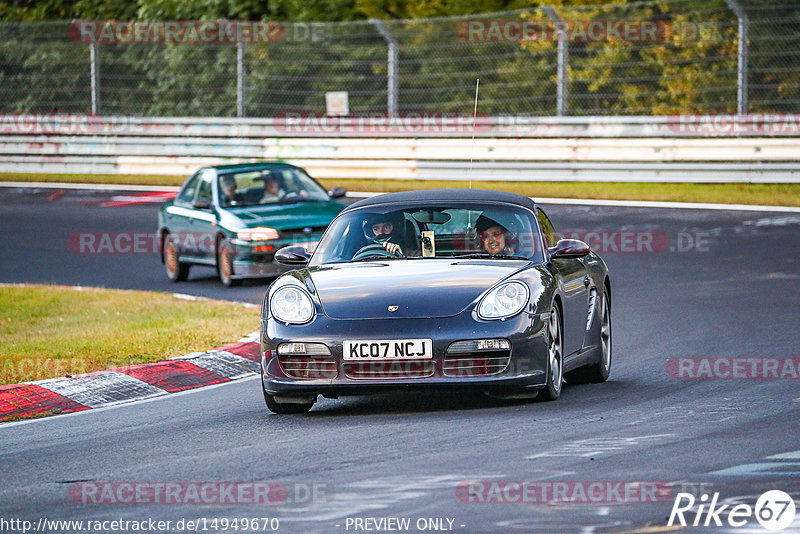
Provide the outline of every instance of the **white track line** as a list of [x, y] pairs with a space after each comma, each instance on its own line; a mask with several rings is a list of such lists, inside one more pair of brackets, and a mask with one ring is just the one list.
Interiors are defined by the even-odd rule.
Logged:
[[[583, 205], [596, 206], [629, 207], [673, 209], [690, 209], [734, 211], [791, 212], [800, 214], [800, 207], [706, 203], [616, 200], [578, 199], [535, 197], [534, 201], [543, 204]], [[37, 188], [116, 191], [144, 191], [151, 192], [164, 191], [175, 192], [179, 191], [181, 187], [110, 184], [92, 184], [45, 182], [0, 182], [0, 187], [19, 188]], [[347, 196], [354, 198], [370, 198], [383, 193], [375, 192], [348, 192]]]
[[0, 423], [0, 433], [3, 429], [15, 426], [37, 423], [43, 423], [49, 421], [57, 421], [66, 418], [94, 413], [131, 406], [139, 404], [170, 399], [181, 396], [239, 383], [262, 378], [257, 373], [253, 375], [238, 379], [211, 385], [158, 396], [105, 406], [47, 417], [32, 418], [9, 422]]
[[168, 192], [177, 192], [181, 187], [169, 186], [135, 185], [115, 184], [96, 184], [74, 183], [46, 182], [4, 182], [0, 181], [0, 187], [17, 188], [33, 188], [56, 189], [89, 190], [116, 191], [132, 191], [155, 192], [163, 191]]

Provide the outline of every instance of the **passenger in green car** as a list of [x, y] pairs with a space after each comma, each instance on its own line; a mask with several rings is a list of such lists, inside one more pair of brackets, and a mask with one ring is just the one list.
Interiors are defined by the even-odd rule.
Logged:
[[280, 180], [273, 174], [271, 173], [264, 178], [264, 194], [260, 202], [263, 203], [278, 201], [284, 197], [286, 193], [281, 187]]

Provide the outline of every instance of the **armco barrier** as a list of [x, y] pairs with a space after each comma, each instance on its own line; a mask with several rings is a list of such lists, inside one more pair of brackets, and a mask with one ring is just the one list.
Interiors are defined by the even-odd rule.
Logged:
[[471, 165], [472, 180], [545, 180], [706, 182], [800, 182], [800, 133], [800, 127], [792, 116], [780, 115], [722, 119], [705, 117], [582, 117], [560, 118], [478, 117], [475, 129], [455, 127], [450, 123], [403, 118], [394, 129], [355, 119], [314, 119], [302, 124], [278, 119], [222, 119], [105, 117], [57, 114], [53, 115], [0, 115], [0, 172], [91, 174], [189, 174], [201, 166], [257, 160], [282, 160], [305, 167], [318, 178], [432, 179], [464, 180]]

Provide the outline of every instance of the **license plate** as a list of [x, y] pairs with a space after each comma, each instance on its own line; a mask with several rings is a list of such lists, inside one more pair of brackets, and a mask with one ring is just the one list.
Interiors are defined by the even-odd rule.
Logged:
[[431, 339], [409, 339], [407, 340], [364, 340], [344, 341], [343, 346], [343, 359], [349, 361], [401, 360], [408, 359], [431, 359], [433, 355]]

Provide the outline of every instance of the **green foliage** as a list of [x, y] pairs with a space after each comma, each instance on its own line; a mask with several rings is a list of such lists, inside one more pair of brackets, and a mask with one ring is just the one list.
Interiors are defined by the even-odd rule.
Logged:
[[[167, 0], [0, 0], [0, 81], [5, 89], [0, 111], [86, 111], [89, 107], [89, 45], [68, 40], [67, 20], [282, 20], [285, 31], [282, 41], [244, 46], [247, 116], [275, 116], [287, 111], [323, 113], [325, 91], [349, 91], [351, 111], [385, 111], [387, 99], [387, 42], [367, 19], [382, 18], [399, 46], [399, 106], [402, 111], [471, 111], [476, 78], [481, 78], [481, 113], [489, 115], [554, 115], [556, 110], [557, 42], [551, 38], [522, 41], [469, 41], [462, 30], [466, 21], [548, 21], [547, 13], [525, 0]], [[608, 39], [591, 41], [571, 40], [568, 44], [568, 115], [717, 113], [737, 111], [738, 21], [724, 0], [548, 0], [564, 21], [628, 20], [657, 21], [662, 31], [656, 41]], [[103, 114], [149, 115], [236, 116], [236, 48], [235, 44], [103, 43], [98, 46], [100, 61], [100, 109]], [[770, 0], [744, 0], [750, 22], [749, 99], [751, 112], [795, 112], [800, 106], [800, 5], [794, 2], [780, 4]], [[14, 22], [56, 21], [28, 25]]]

